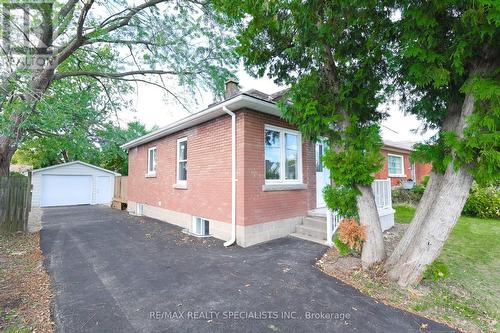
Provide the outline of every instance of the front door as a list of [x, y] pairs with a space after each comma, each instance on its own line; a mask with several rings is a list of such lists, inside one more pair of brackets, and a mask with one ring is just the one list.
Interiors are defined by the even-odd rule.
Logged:
[[322, 142], [318, 142], [316, 145], [316, 198], [317, 208], [327, 207], [325, 202], [323, 194], [323, 190], [325, 186], [330, 184], [330, 174], [329, 170], [325, 167], [323, 163], [322, 158], [325, 152], [326, 144]]

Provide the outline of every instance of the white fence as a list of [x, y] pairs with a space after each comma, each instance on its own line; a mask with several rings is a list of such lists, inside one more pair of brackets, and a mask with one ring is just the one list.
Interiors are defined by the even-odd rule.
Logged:
[[[391, 185], [390, 179], [386, 179], [384, 180], [375, 180], [372, 184], [372, 188], [383, 231], [388, 229], [394, 225], [394, 216], [393, 218], [394, 211], [392, 208]], [[343, 217], [339, 216], [337, 212], [327, 209], [327, 245], [332, 246], [332, 238], [338, 227]]]

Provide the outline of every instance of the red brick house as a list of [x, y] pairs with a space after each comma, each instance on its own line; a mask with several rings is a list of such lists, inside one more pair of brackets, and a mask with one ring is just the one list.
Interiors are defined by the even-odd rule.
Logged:
[[381, 151], [385, 158], [383, 169], [376, 173], [376, 178], [381, 179], [385, 179], [390, 178], [392, 187], [400, 185], [401, 181], [411, 181], [418, 183], [422, 181], [423, 177], [428, 176], [432, 168], [431, 164], [424, 163], [410, 162], [410, 155], [413, 149], [414, 142], [404, 141], [396, 142], [394, 141], [384, 140], [384, 145]]
[[[197, 235], [209, 235], [226, 241], [225, 246], [235, 242], [243, 247], [295, 233], [301, 237], [326, 242], [326, 210], [316, 210], [325, 206], [321, 190], [329, 181], [329, 173], [320, 160], [324, 145], [304, 140], [297, 128], [284, 121], [276, 104], [281, 94], [268, 95], [255, 90], [244, 92], [237, 91], [237, 82], [229, 81], [226, 99], [222, 102], [214, 104], [204, 110], [121, 146], [129, 152], [128, 209], [132, 214], [145, 215], [183, 227], [187, 232]], [[392, 207], [390, 201], [390, 185], [387, 196], [377, 201], [385, 230], [394, 224]]]

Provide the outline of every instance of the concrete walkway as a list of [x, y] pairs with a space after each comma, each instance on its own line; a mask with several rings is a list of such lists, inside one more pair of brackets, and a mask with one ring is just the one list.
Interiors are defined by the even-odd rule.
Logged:
[[45, 209], [42, 219], [41, 244], [54, 290], [54, 317], [59, 332], [269, 332], [419, 332], [422, 324], [428, 324], [426, 332], [451, 332], [450, 328], [380, 303], [315, 269], [312, 263], [326, 251], [324, 246], [293, 238], [286, 238], [247, 248], [233, 247], [226, 249], [219, 240], [193, 238], [182, 233], [179, 228], [152, 219], [129, 216], [127, 213], [102, 207], [80, 206]]

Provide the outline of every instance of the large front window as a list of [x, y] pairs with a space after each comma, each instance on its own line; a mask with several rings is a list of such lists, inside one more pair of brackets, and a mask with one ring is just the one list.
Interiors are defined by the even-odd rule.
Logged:
[[300, 171], [301, 161], [301, 138], [299, 132], [273, 126], [265, 126], [265, 178], [267, 183], [282, 182], [301, 182], [301, 175]]

